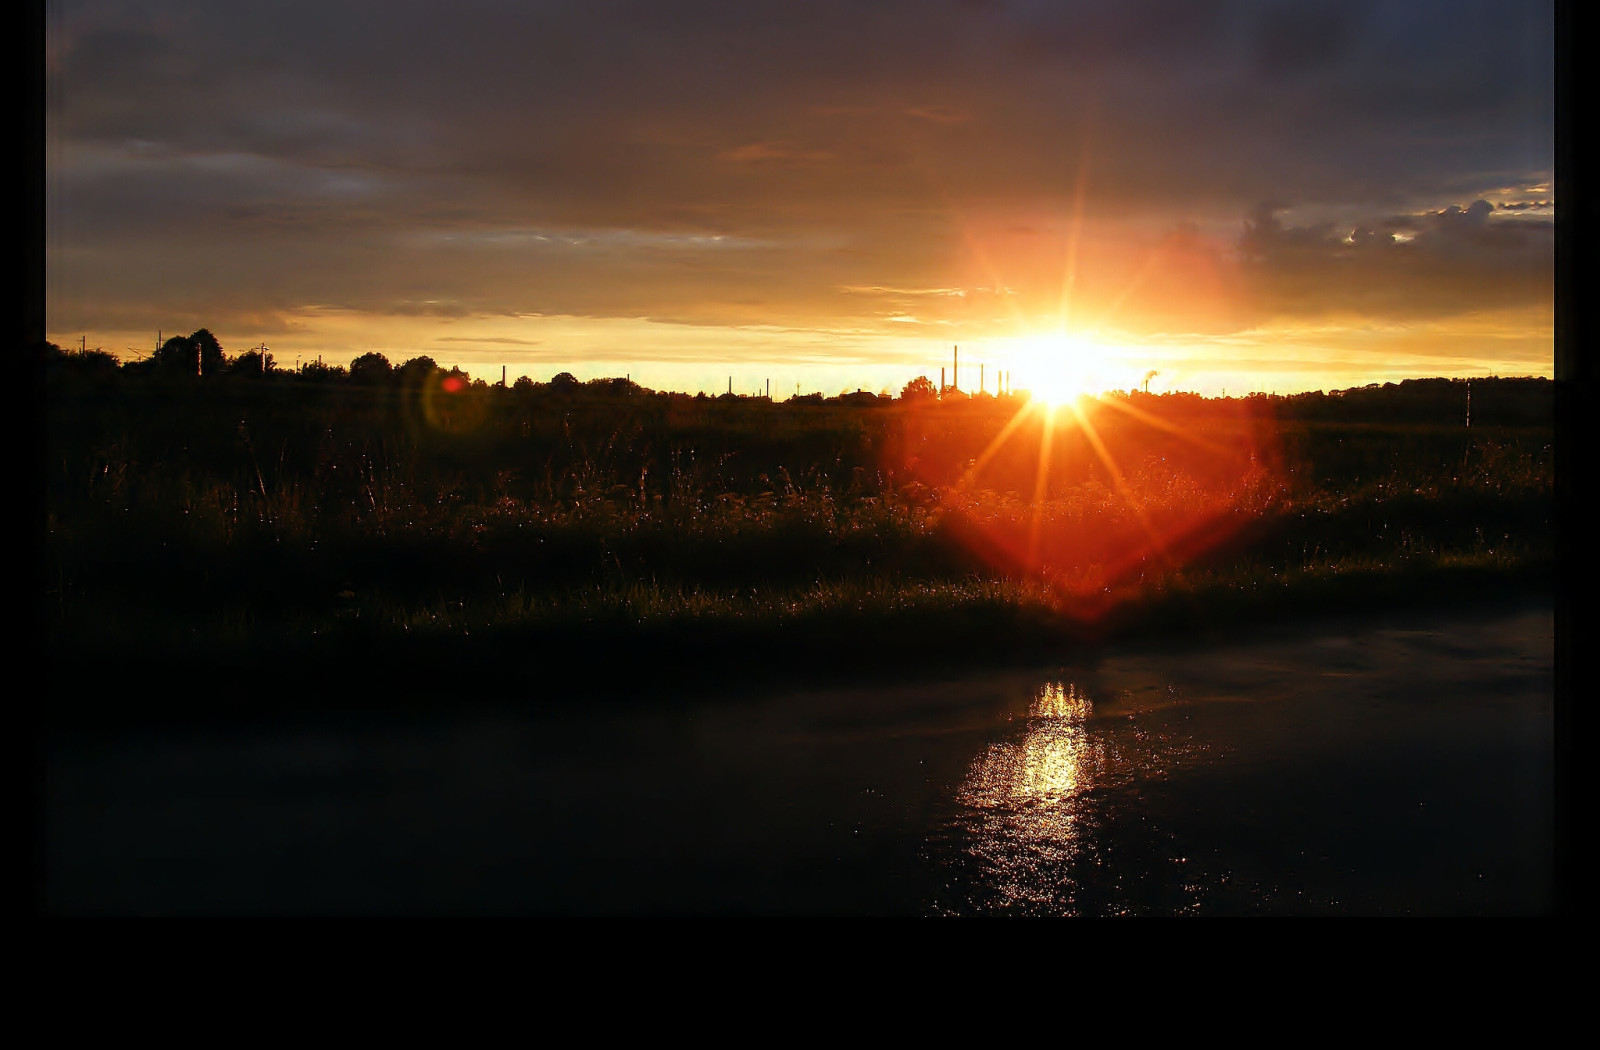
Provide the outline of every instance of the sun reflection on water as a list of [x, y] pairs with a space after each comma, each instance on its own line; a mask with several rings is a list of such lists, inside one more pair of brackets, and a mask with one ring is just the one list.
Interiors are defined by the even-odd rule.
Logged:
[[1030, 708], [1027, 732], [1020, 741], [1004, 741], [991, 744], [984, 755], [975, 762], [971, 774], [958, 795], [959, 802], [979, 808], [989, 808], [1062, 803], [1084, 790], [1098, 763], [1084, 724], [1092, 712], [1092, 702], [1071, 684], [1051, 683], [1043, 686]]
[[1059, 903], [1059, 888], [1041, 875], [1074, 858], [1085, 834], [1082, 797], [1107, 768], [1108, 756], [1105, 739], [1089, 732], [1094, 703], [1072, 683], [1044, 684], [1032, 704], [1021, 736], [992, 743], [975, 762], [956, 795], [957, 804], [967, 809], [968, 852], [989, 872], [989, 883], [1015, 905]]

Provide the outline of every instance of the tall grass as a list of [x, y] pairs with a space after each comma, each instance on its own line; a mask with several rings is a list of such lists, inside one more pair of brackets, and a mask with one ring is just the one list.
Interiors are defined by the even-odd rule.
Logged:
[[[110, 389], [57, 388], [50, 404], [47, 546], [52, 587], [45, 610], [62, 651], [120, 645], [177, 650], [206, 638], [263, 646], [359, 631], [396, 638], [565, 631], [733, 630], [736, 624], [852, 623], [866, 633], [923, 616], [964, 614], [1001, 632], [1054, 609], [1049, 577], [1088, 579], [1098, 567], [1091, 538], [1128, 536], [1152, 522], [1223, 521], [1222, 538], [1172, 564], [1150, 557], [1134, 575], [1112, 581], [1123, 612], [1281, 592], [1314, 601], [1332, 579], [1416, 581], [1460, 570], [1516, 575], [1551, 562], [1552, 437], [1549, 428], [1304, 422], [1184, 403], [1181, 425], [1160, 429], [1108, 412], [1096, 432], [1120, 459], [1111, 472], [1082, 433], [1057, 427], [1041, 485], [1041, 427], [1029, 423], [985, 471], [971, 471], [1019, 406], [1011, 403], [862, 408], [650, 396], [529, 398], [512, 391], [479, 391], [469, 425], [439, 424], [393, 391]], [[1023, 534], [1030, 528], [1060, 539], [1043, 574], [986, 556], [973, 533]]]

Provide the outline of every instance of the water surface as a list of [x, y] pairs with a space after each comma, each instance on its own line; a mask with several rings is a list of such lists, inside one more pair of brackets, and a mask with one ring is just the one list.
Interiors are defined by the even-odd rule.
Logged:
[[1120, 649], [1092, 661], [896, 686], [663, 700], [648, 693], [606, 701], [534, 694], [501, 712], [305, 719], [290, 724], [57, 737], [46, 752], [46, 905], [66, 913], [383, 913], [1434, 914], [1536, 914], [1552, 907], [1552, 615], [1547, 607], [1491, 614], [1410, 614], [1225, 645]]

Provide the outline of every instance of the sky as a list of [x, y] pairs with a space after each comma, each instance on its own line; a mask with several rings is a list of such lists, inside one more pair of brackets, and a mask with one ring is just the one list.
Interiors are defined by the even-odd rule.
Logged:
[[1019, 390], [1066, 376], [1090, 389], [1194, 390], [1204, 393], [1328, 389], [1425, 376], [1553, 375], [1554, 19], [1550, 1], [1094, 0], [575, 2], [173, 2], [50, 0], [47, 31], [47, 337], [60, 345], [149, 354], [158, 337], [209, 327], [230, 353], [265, 345], [281, 365], [383, 352], [395, 363], [423, 354], [481, 377], [624, 376], [662, 390], [893, 390], [960, 357], [965, 390], [1006, 370]]

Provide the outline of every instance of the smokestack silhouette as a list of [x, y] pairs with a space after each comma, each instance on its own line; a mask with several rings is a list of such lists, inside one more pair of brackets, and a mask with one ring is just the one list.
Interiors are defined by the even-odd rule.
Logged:
[[959, 390], [959, 346], [953, 346], [952, 389]]
[[1150, 379], [1160, 374], [1155, 370], [1151, 370], [1144, 375], [1143, 386], [1144, 393], [1148, 393], [1148, 387]]

